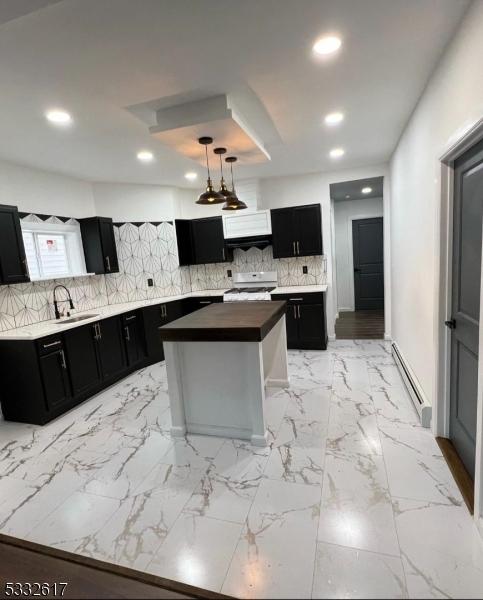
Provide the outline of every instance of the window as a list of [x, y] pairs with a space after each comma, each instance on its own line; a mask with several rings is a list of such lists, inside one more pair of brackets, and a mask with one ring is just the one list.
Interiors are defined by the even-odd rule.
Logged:
[[48, 279], [57, 279], [86, 274], [85, 263], [82, 248], [82, 243], [79, 228], [74, 225], [62, 225], [43, 223], [22, 223], [22, 232], [30, 276], [31, 280]]

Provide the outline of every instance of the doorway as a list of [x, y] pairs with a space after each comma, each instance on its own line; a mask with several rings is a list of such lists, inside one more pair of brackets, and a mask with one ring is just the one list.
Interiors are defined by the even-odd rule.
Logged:
[[451, 318], [445, 323], [450, 329], [450, 398], [449, 437], [460, 459], [473, 480], [475, 473], [477, 408], [478, 391], [479, 324], [480, 306], [481, 260], [483, 209], [483, 140], [458, 158], [454, 165], [453, 220], [452, 279], [452, 309]]
[[335, 261], [337, 300], [337, 317], [335, 325], [336, 339], [384, 339], [384, 260], [383, 207], [383, 177], [367, 179], [349, 181], [331, 185], [330, 189], [334, 213]]

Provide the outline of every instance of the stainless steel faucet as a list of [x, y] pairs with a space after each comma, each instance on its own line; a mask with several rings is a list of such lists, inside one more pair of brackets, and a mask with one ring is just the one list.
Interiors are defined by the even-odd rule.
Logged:
[[[71, 296], [70, 292], [66, 286], [59, 284], [54, 287], [53, 294], [53, 301], [55, 316], [56, 319], [60, 319], [63, 314], [59, 310], [59, 303], [63, 303], [68, 302], [71, 310], [74, 309], [74, 305]], [[67, 298], [62, 300], [57, 300], [56, 295], [56, 291], [60, 288], [64, 289], [67, 294]], [[68, 315], [69, 317], [69, 312]]]

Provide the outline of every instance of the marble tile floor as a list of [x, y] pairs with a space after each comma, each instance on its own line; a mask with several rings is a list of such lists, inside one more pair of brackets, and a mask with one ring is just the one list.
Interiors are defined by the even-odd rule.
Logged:
[[327, 351], [289, 351], [291, 386], [288, 390], [269, 389], [265, 400], [270, 446], [258, 449], [244, 442], [195, 435], [173, 441], [169, 435], [170, 419], [165, 366], [161, 362], [132, 375], [43, 428], [0, 421], [0, 531], [242, 598], [478, 598], [483, 594], [483, 544], [431, 433], [420, 425], [385, 341], [333, 341]]

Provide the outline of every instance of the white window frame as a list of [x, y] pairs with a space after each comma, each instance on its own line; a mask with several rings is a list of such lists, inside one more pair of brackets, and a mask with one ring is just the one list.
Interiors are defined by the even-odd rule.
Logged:
[[[69, 267], [69, 272], [65, 274], [53, 276], [49, 276], [31, 277], [31, 281], [59, 279], [89, 275], [86, 270], [85, 259], [83, 250], [82, 239], [79, 225], [73, 224], [62, 224], [43, 222], [21, 222], [21, 226], [22, 232], [28, 232], [34, 234], [34, 240], [37, 248], [37, 241], [36, 234], [57, 235], [63, 235], [65, 240], [67, 259]], [[39, 260], [39, 267], [41, 273], [41, 266]]]

